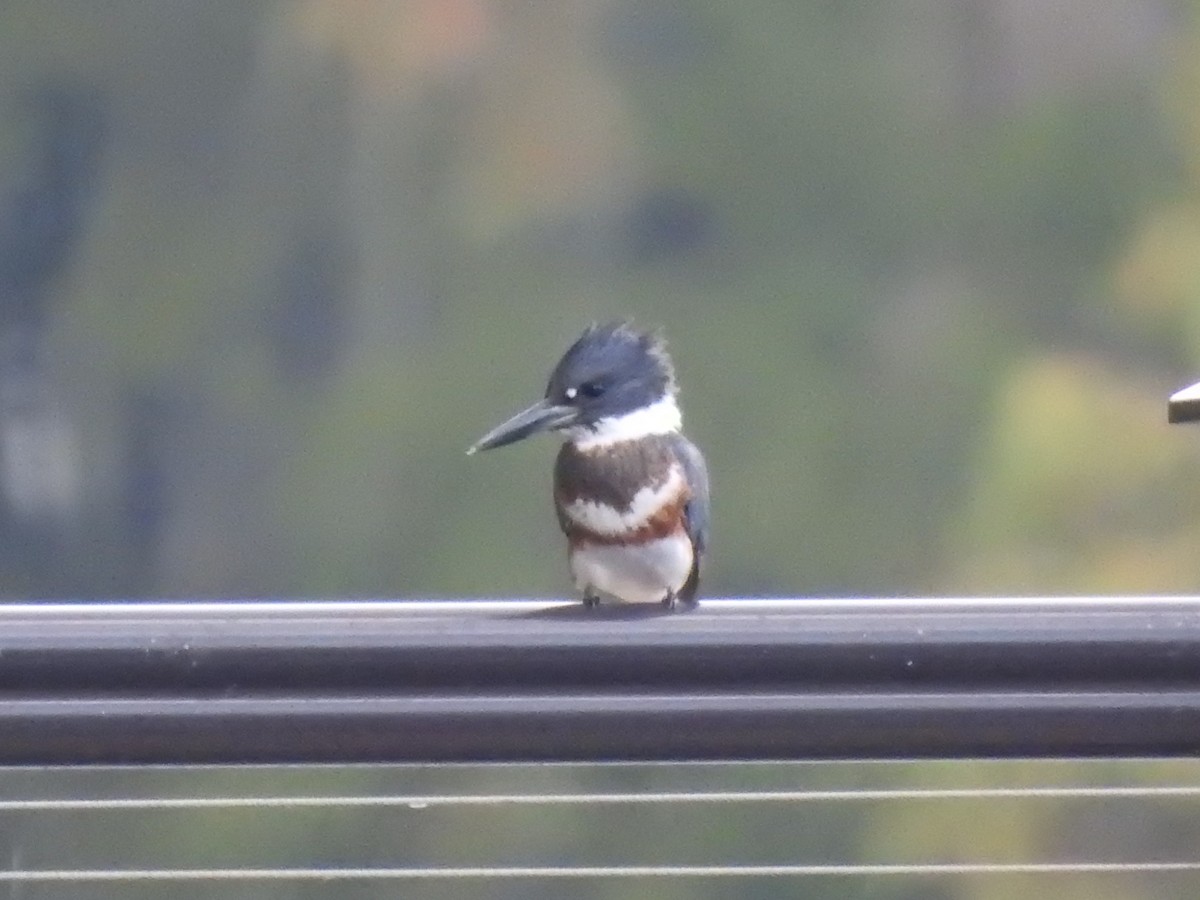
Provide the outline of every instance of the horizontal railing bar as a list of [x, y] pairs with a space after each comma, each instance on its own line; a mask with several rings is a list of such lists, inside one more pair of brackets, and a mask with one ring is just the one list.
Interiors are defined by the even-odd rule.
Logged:
[[663, 616], [655, 610], [600, 610], [535, 601], [0, 604], [0, 764], [443, 762], [550, 760], [629, 760], [1191, 755], [1200, 752], [1200, 598], [1140, 598], [707, 601], [695, 612]]
[[976, 691], [953, 694], [860, 691], [840, 694], [806, 693], [762, 695], [588, 695], [360, 697], [289, 697], [0, 701], [0, 764], [377, 762], [550, 760], [848, 759], [1000, 757], [1163, 756], [1196, 755], [1200, 750], [1200, 692], [1009, 694]]
[[[0, 619], [12, 618], [51, 620], [94, 619], [112, 621], [152, 618], [176, 618], [185, 620], [222, 619], [229, 616], [270, 618], [276, 620], [301, 619], [331, 615], [356, 617], [452, 615], [456, 617], [507, 614], [566, 613], [583, 605], [559, 598], [491, 599], [392, 599], [358, 598], [297, 600], [237, 599], [0, 602]], [[1026, 596], [901, 597], [709, 598], [702, 600], [699, 610], [710, 613], [752, 613], [756, 615], [785, 615], [815, 611], [989, 611], [1044, 610], [1048, 611], [1169, 609], [1200, 610], [1200, 597], [1188, 595], [1142, 595], [1136, 596], [1082, 595], [1046, 597]], [[593, 619], [622, 618], [620, 606], [587, 612]], [[625, 607], [626, 617], [648, 617], [657, 610]]]
[[1055, 688], [1084, 683], [1136, 689], [1200, 685], [1200, 601], [1196, 597], [1116, 600], [906, 601], [709, 601], [693, 613], [666, 615], [641, 609], [589, 612], [581, 607], [520, 602], [466, 603], [323, 603], [0, 605], [0, 692], [72, 691], [80, 693], [258, 690], [327, 691], [536, 688], [757, 688], [783, 685], [822, 688], [880, 683], [961, 688], [976, 684]]

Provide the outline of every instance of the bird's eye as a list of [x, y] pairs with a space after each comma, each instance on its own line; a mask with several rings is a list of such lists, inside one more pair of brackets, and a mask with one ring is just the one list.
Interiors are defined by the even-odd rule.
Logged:
[[606, 392], [606, 385], [597, 381], [586, 381], [579, 385], [579, 393], [588, 398], [593, 399], [600, 397]]

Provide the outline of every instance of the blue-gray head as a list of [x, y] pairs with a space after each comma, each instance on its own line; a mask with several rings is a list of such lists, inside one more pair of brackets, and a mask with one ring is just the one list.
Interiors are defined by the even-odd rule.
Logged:
[[541, 431], [559, 431], [580, 446], [608, 443], [675, 431], [680, 429], [680, 413], [675, 398], [677, 390], [672, 363], [661, 338], [651, 333], [638, 330], [626, 322], [590, 326], [567, 351], [552, 371], [544, 398], [493, 429], [468, 450], [468, 454], [512, 443]]

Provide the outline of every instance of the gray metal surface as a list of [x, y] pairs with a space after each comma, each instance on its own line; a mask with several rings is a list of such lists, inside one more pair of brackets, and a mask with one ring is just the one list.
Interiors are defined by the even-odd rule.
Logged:
[[1200, 382], [1175, 392], [1169, 399], [1168, 408], [1168, 422], [1173, 423], [1182, 423], [1200, 421]]
[[556, 760], [626, 760], [1188, 755], [1200, 752], [1200, 600], [1193, 598], [1000, 599], [707, 601], [695, 613], [671, 615], [529, 601], [1, 605], [0, 620], [0, 764]]

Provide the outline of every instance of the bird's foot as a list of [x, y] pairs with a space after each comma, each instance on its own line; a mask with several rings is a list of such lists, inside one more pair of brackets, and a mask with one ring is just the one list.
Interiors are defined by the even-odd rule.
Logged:
[[661, 602], [664, 609], [668, 612], [685, 611], [689, 611], [695, 608], [697, 604], [695, 600], [686, 600], [680, 599], [676, 593], [672, 591], [667, 594]]
[[591, 593], [588, 593], [583, 596], [582, 600], [584, 608], [590, 610], [597, 608], [601, 603], [599, 596]]

